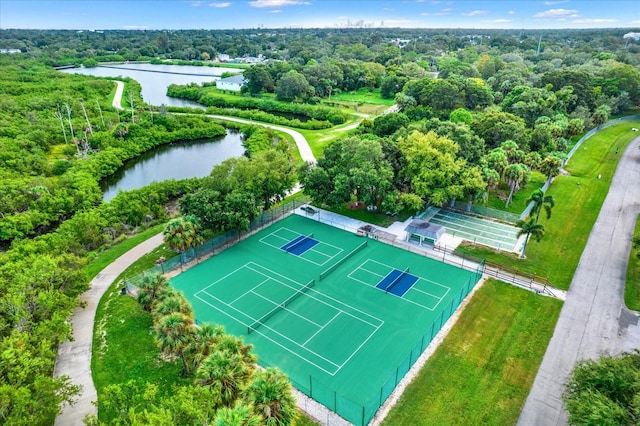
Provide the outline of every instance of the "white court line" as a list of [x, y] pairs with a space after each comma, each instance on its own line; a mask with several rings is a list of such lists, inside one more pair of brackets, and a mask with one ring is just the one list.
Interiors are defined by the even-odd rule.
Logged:
[[230, 276], [237, 273], [241, 269], [245, 268], [246, 264], [239, 267], [220, 278], [209, 285], [205, 287], [204, 287], [199, 291], [194, 294], [196, 295], [200, 292], [205, 290], [215, 285], [221, 281], [226, 279]]
[[[337, 255], [342, 252], [342, 249], [323, 242], [312, 237], [313, 240], [318, 241], [318, 245], [324, 245], [328, 246], [333, 247], [339, 250], [336, 254], [331, 257], [327, 254], [319, 251], [312, 248], [306, 251], [312, 251], [329, 258], [324, 261], [325, 262], [319, 263], [314, 261], [306, 258], [303, 256], [304, 252], [300, 255], [293, 255], [298, 258], [304, 260], [317, 266], [323, 266]], [[275, 233], [278, 231], [275, 231], [270, 234], [266, 236], [259, 240], [262, 243], [283, 252], [289, 253], [288, 251], [281, 248], [282, 246], [277, 246], [268, 242], [262, 241], [268, 237], [274, 236], [283, 240], [284, 241], [289, 242], [292, 240], [280, 236]], [[300, 234], [297, 234], [298, 237], [304, 235]], [[289, 230], [286, 228], [281, 228], [278, 230], [282, 229]], [[288, 231], [295, 232], [290, 230]]]
[[[318, 368], [333, 376], [339, 372], [344, 366], [377, 331], [383, 324], [383, 323], [376, 327], [371, 325], [374, 329], [369, 335], [351, 354], [342, 364], [338, 364], [328, 359], [314, 351], [305, 347], [298, 342], [283, 334], [265, 323], [261, 322], [258, 328], [253, 329], [253, 332], [261, 335], [272, 342]], [[260, 328], [265, 328], [279, 336], [285, 340], [290, 342], [294, 345], [301, 348], [332, 365], [336, 367], [335, 371], [331, 372], [316, 364], [300, 354], [288, 348], [272, 338], [261, 332]], [[246, 324], [227, 312], [222, 310], [205, 300], [199, 296], [195, 296], [203, 302], [221, 312], [236, 321], [249, 328], [250, 324]], [[234, 310], [252, 318], [245, 313], [221, 300], [207, 292], [203, 293]], [[336, 317], [342, 313], [348, 314], [340, 309], [336, 309], [338, 312], [331, 321]], [[258, 319], [253, 320], [258, 322]]]
[[[289, 341], [300, 348], [301, 346], [299, 343], [287, 336], [270, 327], [270, 326], [265, 323], [260, 322], [259, 327], [267, 328], [284, 339]], [[213, 295], [207, 292], [203, 293], [215, 300], [219, 301], [220, 303], [225, 305], [237, 312], [241, 313], [252, 319], [254, 323], [259, 320], [248, 315], [234, 306], [230, 305]], [[337, 367], [340, 366], [334, 362], [311, 350], [304, 348], [307, 351]], [[253, 324], [246, 324], [226, 312], [216, 308], [218, 310], [226, 314], [235, 320], [248, 327]], [[198, 296], [201, 301], [215, 308], [215, 306], [209, 303], [205, 300]], [[266, 336], [263, 336], [276, 343], [274, 340]], [[257, 332], [260, 330], [257, 328], [252, 331]], [[301, 358], [306, 359], [302, 355]]]
[[[281, 310], [284, 311], [288, 312], [293, 315], [305, 320], [310, 323], [317, 327], [322, 327], [321, 325], [316, 323], [305, 317], [287, 308], [286, 304]], [[271, 303], [276, 307], [277, 307], [281, 306], [282, 302], [277, 302], [267, 297], [256, 292], [252, 288], [251, 293], [252, 293], [261, 298]]]
[[[339, 370], [330, 371], [318, 365], [305, 357], [301, 354], [283, 345], [277, 341], [267, 336], [258, 329], [252, 331], [261, 335], [268, 340], [295, 356], [303, 360], [328, 374], [333, 376]], [[230, 314], [227, 310], [223, 310], [199, 296], [195, 296], [204, 303], [246, 327], [250, 327], [250, 324], [246, 324], [242, 321]], [[227, 304], [223, 301], [212, 295], [205, 293], [210, 297], [218, 301], [222, 304], [241, 313], [239, 310]], [[322, 359], [323, 357], [308, 349], [304, 348], [307, 351], [312, 353]], [[325, 360], [330, 364], [338, 368], [338, 365], [329, 360]], [[263, 324], [263, 327], [269, 328], [269, 327]]]
[[259, 287], [260, 286], [266, 282], [269, 281], [269, 278], [267, 278], [263, 280], [263, 281], [256, 285], [254, 287], [243, 293], [235, 299], [233, 301], [229, 302], [229, 304], [233, 304], [234, 303], [238, 300], [244, 297], [248, 294], [253, 292], [255, 288]]
[[305, 345], [319, 333], [336, 318], [341, 314], [341, 311], [338, 311], [331, 319], [322, 326], [312, 335], [300, 346], [305, 347], [307, 346]]
[[[328, 322], [333, 321], [337, 316], [344, 314], [371, 327], [372, 331], [341, 365], [328, 359], [316, 352], [307, 348], [289, 337], [277, 331], [265, 323], [261, 323], [258, 329], [252, 330], [265, 338], [301, 359], [333, 376], [348, 362], [377, 331], [383, 325], [384, 321], [336, 299], [318, 292], [311, 288], [299, 297], [309, 297], [331, 308], [338, 313]], [[229, 312], [234, 311], [250, 319], [254, 322], [258, 320], [206, 291], [209, 287], [198, 291], [195, 295], [199, 300], [246, 327], [252, 326]], [[301, 286], [298, 282], [292, 279], [253, 262], [249, 262], [215, 282], [215, 284], [244, 268], [249, 269], [263, 276], [265, 280], [260, 285], [269, 279], [280, 284], [298, 291], [298, 286], [294, 287], [274, 277], [278, 277]], [[302, 350], [336, 367], [335, 371], [330, 371], [315, 363], [300, 353], [285, 346], [280, 342], [265, 334], [259, 328], [263, 328], [269, 330]], [[211, 303], [200, 295], [201, 293], [229, 308], [223, 309]], [[341, 305], [361, 314], [369, 320], [356, 316], [350, 312], [339, 308], [334, 305]], [[275, 302], [253, 291], [259, 286], [255, 286], [249, 291], [277, 306]], [[292, 313], [319, 327], [320, 325], [284, 307], [287, 312]], [[334, 302], [333, 305], [310, 294], [311, 292]], [[378, 325], [374, 324], [368, 321], [376, 321]], [[263, 271], [267, 271], [274, 276], [269, 275]], [[308, 338], [304, 345], [308, 344]], [[328, 323], [321, 327], [326, 327]]]
[[[324, 298], [332, 301], [337, 304], [347, 307], [350, 309], [379, 323], [384, 323], [384, 321], [366, 312], [345, 303], [332, 297], [317, 291], [311, 288], [306, 291], [304, 296], [309, 297], [323, 304], [331, 307], [335, 309], [335, 306], [317, 298], [310, 294], [313, 293], [320, 295]], [[252, 264], [269, 272], [275, 275], [296, 283], [301, 286], [303, 285], [263, 266], [256, 264], [253, 262], [248, 262], [247, 265]], [[346, 310], [343, 310], [344, 313], [373, 327], [378, 326], [352, 314]], [[246, 266], [256, 272], [261, 273], [265, 276], [267, 275], [248, 266]], [[282, 283], [284, 285], [288, 284]]]
[[[415, 289], [417, 291], [433, 297], [440, 300], [432, 307], [430, 307], [403, 297], [397, 297], [402, 301], [413, 304], [429, 311], [434, 311], [446, 296], [451, 289], [451, 288], [414, 274], [411, 274], [419, 279], [409, 289], [406, 294], [410, 291]], [[355, 281], [363, 284], [380, 291], [385, 291], [382, 289], [377, 287], [378, 282], [374, 285], [352, 276], [352, 274], [359, 270], [362, 270], [375, 276], [384, 277], [387, 275], [382, 275], [369, 270], [363, 267], [368, 262], [373, 262], [393, 269], [397, 269], [381, 262], [371, 259], [367, 259], [359, 266], [347, 275], [347, 277]], [[423, 280], [447, 289], [444, 296], [440, 297], [416, 288], [415, 285], [421, 280]]]

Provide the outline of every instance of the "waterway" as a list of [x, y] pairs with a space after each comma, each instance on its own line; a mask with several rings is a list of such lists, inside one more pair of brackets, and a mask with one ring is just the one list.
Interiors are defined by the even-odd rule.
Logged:
[[[182, 179], [207, 176], [214, 166], [227, 159], [243, 155], [242, 134], [228, 129], [226, 136], [212, 141], [203, 141], [171, 144], [158, 147], [128, 162], [114, 174], [101, 182], [104, 200], [108, 201], [117, 195], [119, 189], [124, 191], [144, 187], [155, 181], [174, 179], [178, 180]], [[156, 105], [203, 107], [195, 102], [173, 98], [166, 96], [167, 89], [170, 84], [184, 84], [209, 82], [219, 80], [222, 72], [238, 72], [238, 69], [210, 67], [140, 64], [111, 65], [107, 67], [65, 69], [60, 72], [89, 75], [100, 77], [129, 77], [139, 82], [141, 86], [143, 99], [149, 104]], [[123, 107], [126, 108], [126, 99], [123, 99]]]
[[[238, 69], [198, 66], [161, 65], [147, 64], [134, 64], [128, 63], [120, 65], [99, 66], [94, 68], [75, 68], [59, 70], [61, 72], [88, 75], [99, 77], [129, 77], [139, 82], [142, 88], [141, 93], [143, 99], [146, 103], [157, 106], [161, 105], [203, 107], [195, 102], [166, 96], [168, 86], [172, 84], [184, 85], [192, 83], [202, 84], [219, 80], [224, 72], [238, 73], [243, 71]], [[122, 104], [126, 109], [126, 94]]]
[[117, 195], [119, 190], [125, 191], [144, 187], [155, 181], [161, 181], [171, 179], [177, 180], [195, 177], [203, 177], [209, 175], [213, 167], [227, 159], [243, 155], [242, 136], [239, 132], [228, 130], [227, 135], [215, 140], [179, 143], [159, 146], [128, 162], [114, 174], [101, 182], [104, 201], [108, 201]]

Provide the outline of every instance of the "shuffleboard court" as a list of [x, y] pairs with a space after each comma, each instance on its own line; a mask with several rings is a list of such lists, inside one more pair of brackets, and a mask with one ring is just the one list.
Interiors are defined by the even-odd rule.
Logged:
[[224, 325], [227, 332], [244, 338], [247, 343], [253, 344], [261, 365], [278, 367], [287, 374], [294, 386], [354, 424], [366, 424], [479, 279], [481, 273], [465, 270], [299, 216], [293, 214], [171, 279], [173, 287], [183, 292], [192, 305], [198, 324], [207, 322]]
[[514, 226], [498, 222], [462, 214], [442, 209], [440, 209], [436, 214], [429, 219], [430, 223], [444, 226], [447, 233], [464, 239], [506, 251], [517, 251], [519, 238], [518, 236], [519, 228]]

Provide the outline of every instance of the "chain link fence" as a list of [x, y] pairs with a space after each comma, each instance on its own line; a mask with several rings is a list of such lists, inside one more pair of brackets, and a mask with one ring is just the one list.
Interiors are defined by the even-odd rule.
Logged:
[[129, 292], [135, 294], [140, 283], [145, 276], [158, 273], [165, 274], [179, 269], [183, 269], [186, 265], [203, 260], [235, 244], [239, 241], [290, 214], [297, 208], [308, 203], [308, 200], [302, 199], [296, 199], [296, 200], [273, 208], [264, 212], [261, 216], [250, 223], [248, 232], [230, 231], [219, 235], [207, 241], [201, 245], [164, 261], [140, 274], [126, 280], [126, 285]]

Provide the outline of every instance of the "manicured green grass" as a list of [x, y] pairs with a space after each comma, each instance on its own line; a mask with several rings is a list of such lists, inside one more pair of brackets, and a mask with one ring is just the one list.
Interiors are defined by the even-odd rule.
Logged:
[[557, 176], [547, 193], [555, 198], [551, 220], [541, 216], [540, 221], [546, 228], [546, 233], [541, 242], [530, 241], [526, 250], [527, 259], [520, 259], [513, 255], [498, 253], [478, 246], [464, 245], [459, 250], [505, 265], [548, 278], [552, 285], [562, 289], [568, 289], [592, 227], [595, 222], [607, 193], [620, 156], [615, 151], [622, 152], [627, 145], [637, 134], [631, 131], [631, 127], [640, 127], [640, 121], [629, 121], [604, 129], [585, 141], [567, 164], [566, 169], [570, 174]]
[[468, 425], [472, 424], [493, 425], [512, 425], [516, 423], [550, 339], [562, 305], [561, 301], [545, 297], [489, 279], [476, 293], [454, 327], [432, 357], [428, 361], [383, 422], [385, 426], [406, 425]]
[[[627, 272], [627, 277], [625, 289], [625, 303], [628, 308], [636, 311], [640, 311], [640, 248], [637, 249], [632, 247], [630, 254]], [[634, 239], [640, 237], [640, 220], [637, 220], [634, 235]]]
[[363, 104], [367, 103], [372, 104], [390, 106], [394, 104], [394, 99], [387, 99], [382, 97], [379, 89], [370, 90], [365, 88], [363, 88], [356, 91], [344, 92], [332, 95], [330, 100], [326, 100], [326, 102], [345, 102], [353, 104], [356, 103]]
[[127, 251], [154, 235], [160, 233], [164, 228], [165, 224], [159, 224], [144, 231], [100, 253], [92, 260], [88, 264], [85, 268], [85, 270], [89, 279], [93, 279], [99, 272]]

